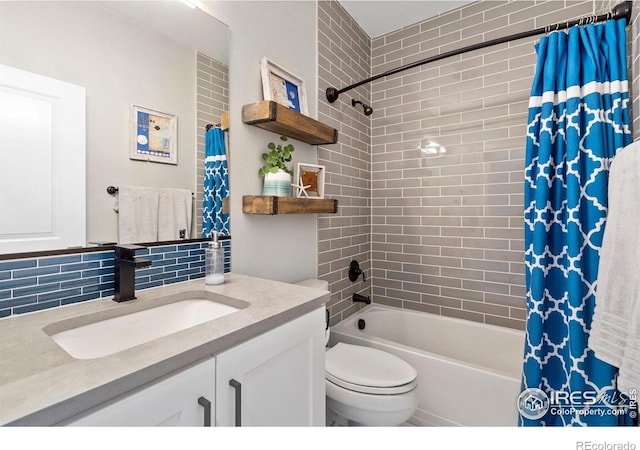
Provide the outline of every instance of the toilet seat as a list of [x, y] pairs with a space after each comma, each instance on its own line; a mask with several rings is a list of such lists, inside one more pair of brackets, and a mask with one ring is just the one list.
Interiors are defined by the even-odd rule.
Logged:
[[339, 342], [326, 352], [326, 379], [340, 387], [353, 391], [368, 394], [390, 395], [406, 393], [415, 388], [416, 384], [417, 371], [410, 365], [403, 360], [392, 354], [373, 348]]
[[330, 374], [326, 374], [326, 380], [342, 388], [350, 390], [355, 392], [367, 394], [387, 395], [402, 394], [411, 391], [417, 384], [415, 380], [412, 382], [404, 385], [384, 388], [366, 386], [350, 383], [332, 376]]

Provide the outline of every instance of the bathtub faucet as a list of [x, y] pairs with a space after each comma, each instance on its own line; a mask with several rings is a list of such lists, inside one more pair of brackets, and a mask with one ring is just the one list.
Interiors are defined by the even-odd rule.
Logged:
[[361, 302], [367, 304], [367, 305], [371, 303], [371, 301], [370, 297], [366, 296], [356, 293], [354, 293], [352, 297], [353, 302]]

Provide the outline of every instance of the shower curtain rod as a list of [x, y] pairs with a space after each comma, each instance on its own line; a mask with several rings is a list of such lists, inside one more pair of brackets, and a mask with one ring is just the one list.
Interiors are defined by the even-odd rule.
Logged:
[[589, 16], [565, 22], [507, 36], [467, 46], [460, 49], [454, 50], [430, 57], [392, 69], [348, 86], [339, 90], [333, 87], [326, 88], [326, 98], [331, 103], [335, 102], [341, 93], [351, 90], [362, 85], [393, 74], [429, 63], [453, 56], [507, 42], [537, 35], [548, 33], [552, 31], [563, 30], [576, 25], [582, 25], [610, 20], [626, 19], [627, 26], [629, 25], [632, 12], [632, 1], [625, 1], [616, 5], [611, 12], [605, 14]]

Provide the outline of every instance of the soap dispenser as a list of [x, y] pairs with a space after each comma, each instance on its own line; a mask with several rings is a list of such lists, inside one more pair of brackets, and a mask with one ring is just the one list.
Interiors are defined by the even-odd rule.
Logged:
[[218, 239], [218, 232], [213, 230], [213, 238], [205, 252], [205, 285], [216, 285], [224, 283], [224, 251]]

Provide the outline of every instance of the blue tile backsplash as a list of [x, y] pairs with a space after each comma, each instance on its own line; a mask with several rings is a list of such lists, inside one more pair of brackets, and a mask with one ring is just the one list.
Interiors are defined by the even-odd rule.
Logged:
[[[0, 263], [0, 318], [84, 301], [113, 296], [114, 266], [114, 251], [109, 251], [73, 254], [60, 256], [46, 256], [35, 258], [9, 260]], [[136, 270], [136, 290], [140, 290], [204, 277], [204, 249], [208, 246], [208, 242], [156, 246], [138, 251], [136, 255], [152, 261], [152, 266]], [[223, 240], [222, 245], [225, 252], [225, 272], [231, 272], [231, 240]]]

